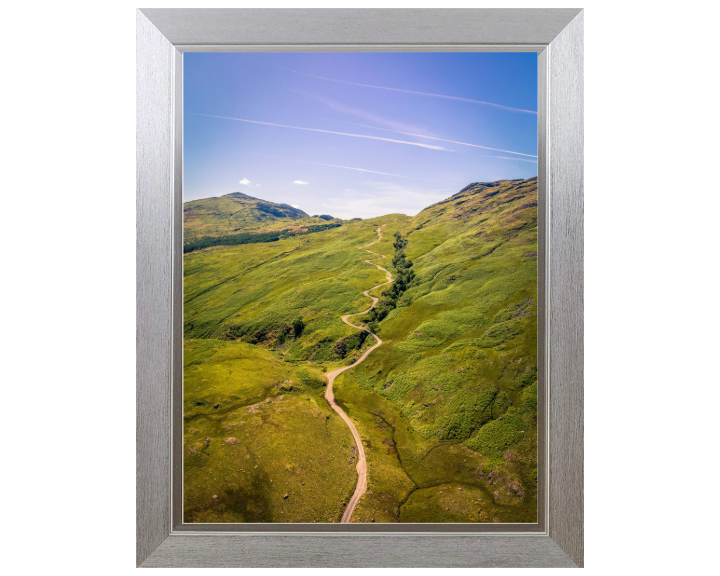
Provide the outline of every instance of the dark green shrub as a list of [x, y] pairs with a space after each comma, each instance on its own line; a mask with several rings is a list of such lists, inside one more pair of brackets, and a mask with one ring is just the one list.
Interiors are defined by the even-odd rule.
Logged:
[[297, 318], [297, 319], [293, 321], [293, 329], [295, 337], [296, 338], [300, 337], [305, 327], [305, 324], [302, 318]]

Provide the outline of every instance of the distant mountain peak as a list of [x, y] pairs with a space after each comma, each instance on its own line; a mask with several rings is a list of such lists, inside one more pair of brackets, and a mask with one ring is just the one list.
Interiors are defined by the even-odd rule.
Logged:
[[238, 198], [257, 201], [261, 199], [253, 197], [238, 191], [237, 191], [224, 195], [223, 196], [223, 197], [227, 197]]
[[429, 211], [438, 207], [451, 205], [458, 201], [460, 204], [471, 197], [477, 197], [490, 198], [505, 190], [513, 189], [520, 190], [529, 190], [534, 185], [536, 191], [537, 188], [537, 177], [525, 179], [506, 179], [488, 182], [477, 182], [469, 184], [453, 195], [424, 209], [422, 212]]
[[482, 190], [486, 188], [495, 188], [505, 183], [510, 184], [527, 181], [530, 182], [538, 179], [536, 177], [525, 179], [505, 179], [487, 182], [477, 182], [469, 184], [451, 197], [456, 197], [472, 189]]
[[[184, 202], [184, 236], [186, 240], [208, 236], [215, 236], [243, 231], [254, 231], [286, 225], [291, 225], [295, 222], [311, 218], [304, 211], [287, 204], [274, 202], [254, 197], [238, 191], [219, 196]], [[317, 224], [320, 222], [316, 221], [309, 224]]]

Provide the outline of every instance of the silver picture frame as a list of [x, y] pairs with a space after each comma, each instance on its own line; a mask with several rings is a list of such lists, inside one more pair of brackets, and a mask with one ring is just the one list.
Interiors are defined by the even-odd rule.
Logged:
[[[583, 10], [575, 9], [142, 9], [137, 11], [137, 416], [137, 566], [145, 567], [583, 567]], [[322, 51], [532, 51], [538, 53], [539, 103], [538, 113], [539, 269], [539, 344], [538, 522], [534, 524], [332, 525], [276, 524], [191, 525], [182, 523], [182, 395], [182, 53], [189, 51]]]

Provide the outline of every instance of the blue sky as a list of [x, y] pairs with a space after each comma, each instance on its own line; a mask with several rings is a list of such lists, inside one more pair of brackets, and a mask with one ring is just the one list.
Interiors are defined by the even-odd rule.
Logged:
[[329, 214], [343, 218], [378, 216], [396, 212], [413, 215], [427, 206], [452, 195], [471, 182], [537, 176], [537, 55], [533, 53], [184, 53], [184, 197], [186, 201], [239, 192], [267, 200], [297, 206], [309, 214]]

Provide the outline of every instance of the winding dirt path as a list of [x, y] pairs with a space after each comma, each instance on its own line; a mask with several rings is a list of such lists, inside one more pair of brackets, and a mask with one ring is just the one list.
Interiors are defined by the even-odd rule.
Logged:
[[[347, 415], [336, 402], [333, 392], [333, 384], [336, 377], [343, 372], [352, 368], [363, 362], [371, 352], [382, 344], [382, 340], [373, 332], [366, 327], [353, 324], [347, 319], [351, 317], [367, 313], [377, 305], [378, 298], [369, 295], [370, 290], [389, 284], [394, 281], [390, 272], [368, 259], [364, 262], [371, 264], [386, 273], [387, 281], [366, 290], [363, 294], [372, 299], [372, 305], [364, 311], [342, 316], [342, 321], [348, 325], [366, 332], [375, 338], [376, 343], [364, 352], [358, 360], [351, 365], [337, 369], [326, 374], [328, 378], [328, 387], [324, 396], [330, 405], [346, 423], [352, 432], [358, 451], [357, 473], [358, 477], [356, 488], [341, 519], [341, 523], [348, 523], [359, 500], [365, 492], [367, 487], [367, 465], [363, 444], [355, 426]], [[360, 249], [379, 257], [384, 258], [386, 257], [366, 249], [382, 239], [381, 229], [384, 225], [377, 229], [378, 239]]]

